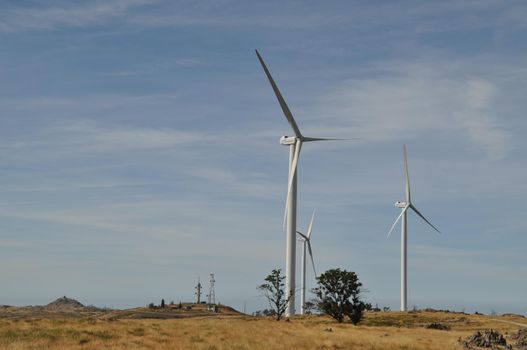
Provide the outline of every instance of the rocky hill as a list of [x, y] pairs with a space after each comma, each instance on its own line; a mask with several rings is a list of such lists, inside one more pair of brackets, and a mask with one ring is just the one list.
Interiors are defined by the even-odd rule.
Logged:
[[65, 310], [83, 309], [85, 306], [77, 300], [69, 298], [65, 296], [64, 297], [56, 299], [56, 300], [44, 306], [45, 309], [50, 310], [58, 311], [63, 310], [67, 311]]

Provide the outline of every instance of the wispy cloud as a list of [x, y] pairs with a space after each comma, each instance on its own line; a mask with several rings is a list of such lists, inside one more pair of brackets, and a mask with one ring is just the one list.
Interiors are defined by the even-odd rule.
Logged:
[[[165, 128], [113, 125], [105, 125], [88, 119], [72, 118], [68, 120], [56, 120], [49, 125], [31, 130], [25, 135], [19, 135], [15, 138], [5, 138], [0, 144], [0, 149], [4, 149], [4, 158], [12, 164], [30, 164], [45, 169], [37, 181], [31, 175], [15, 176], [6, 181], [4, 186], [0, 187], [5, 192], [17, 193], [44, 192], [64, 192], [127, 188], [154, 188], [163, 185], [169, 185], [172, 180], [166, 175], [156, 175], [148, 179], [137, 180], [134, 174], [124, 175], [119, 169], [124, 168], [128, 174], [131, 165], [141, 173], [158, 169], [179, 179], [185, 179], [201, 190], [215, 186], [224, 190], [228, 190], [231, 196], [245, 195], [257, 198], [274, 198], [284, 183], [278, 184], [272, 181], [268, 174], [256, 169], [240, 172], [229, 165], [236, 159], [237, 145], [233, 140], [237, 137], [231, 134], [203, 132]], [[99, 159], [96, 164], [89, 163], [73, 168], [63, 165], [72, 162], [77, 163], [79, 159]], [[62, 164], [61, 168], [48, 168], [47, 162]], [[245, 146], [258, 148], [259, 144], [252, 139], [253, 145], [247, 142]]]
[[204, 62], [196, 58], [188, 57], [182, 57], [180, 58], [175, 58], [170, 60], [154, 62], [149, 62], [149, 64], [145, 66], [144, 64], [136, 67], [131, 67], [125, 70], [115, 70], [107, 73], [103, 73], [102, 75], [113, 76], [121, 76], [123, 77], [136, 76], [148, 74], [150, 75], [165, 71], [172, 69], [181, 68], [189, 68], [203, 66]]
[[146, 226], [134, 224], [127, 224], [124, 222], [138, 219], [137, 214], [130, 214], [124, 218], [121, 212], [120, 216], [100, 209], [90, 210], [86, 208], [83, 210], [61, 210], [51, 211], [47, 210], [37, 211], [30, 211], [26, 209], [18, 211], [3, 210], [1, 216], [25, 220], [31, 220], [56, 224], [71, 226], [79, 226], [114, 234], [115, 232], [128, 234], [132, 233], [146, 235], [170, 235], [181, 238], [188, 237], [188, 235], [173, 227], [162, 227], [150, 225]]
[[[527, 11], [522, 3], [504, 5], [494, 1], [446, 1], [438, 3], [424, 3], [416, 1], [403, 1], [404, 5], [387, 3], [371, 5], [363, 4], [346, 4], [353, 9], [336, 13], [326, 6], [305, 6], [299, 3], [287, 2], [278, 4], [235, 1], [203, 1], [198, 3], [186, 1], [174, 1], [163, 4], [157, 0], [89, 0], [75, 3], [60, 1], [55, 1], [44, 4], [29, 6], [18, 5], [5, 6], [0, 15], [0, 31], [11, 32], [30, 30], [54, 30], [64, 27], [82, 27], [91, 25], [106, 24], [112, 21], [129, 25], [136, 28], [194, 26], [205, 27], [255, 27], [275, 29], [282, 28], [308, 30], [324, 28], [336, 24], [346, 26], [350, 32], [360, 34], [355, 40], [384, 36], [403, 37], [409, 34], [418, 35], [467, 29], [498, 28], [503, 32], [524, 26], [521, 15]], [[409, 31], [408, 22], [413, 27]], [[467, 17], [467, 11], [473, 15]]]
[[39, 7], [27, 7], [25, 8], [20, 6], [12, 8], [8, 7], [3, 9], [0, 19], [2, 31], [35, 30], [43, 29], [48, 30], [53, 30], [63, 26], [80, 27], [89, 24], [94, 24], [101, 23], [108, 20], [118, 18], [132, 8], [153, 3], [153, 0], [122, 0], [71, 2], [60, 2]]
[[446, 135], [456, 135], [465, 140], [467, 146], [482, 149], [490, 159], [500, 159], [513, 149], [512, 135], [501, 125], [493, 106], [493, 100], [499, 87], [496, 83], [484, 78], [452, 74], [451, 69], [441, 64], [426, 65], [420, 64], [403, 64], [385, 76], [371, 79], [349, 80], [343, 82], [321, 99], [326, 114], [337, 117], [343, 122], [353, 121], [353, 133], [371, 141], [385, 141], [416, 138], [432, 133], [442, 133]]
[[77, 156], [85, 154], [129, 152], [145, 150], [174, 148], [183, 145], [189, 145], [201, 139], [212, 139], [212, 136], [196, 132], [165, 128], [131, 127], [102, 127], [92, 120], [78, 118], [69, 120], [60, 120], [47, 127], [31, 131], [31, 137], [25, 140], [18, 137], [18, 140], [2, 142], [0, 148], [11, 149], [14, 157], [23, 156], [20, 152], [25, 149], [30, 152], [40, 152], [45, 157], [59, 158], [69, 156]]
[[76, 152], [80, 153], [84, 152], [107, 151], [111, 152], [120, 151], [130, 151], [144, 149], [149, 149], [172, 148], [184, 144], [188, 144], [204, 138], [211, 138], [210, 136], [193, 132], [165, 128], [161, 129], [149, 128], [122, 128], [105, 128], [98, 126], [94, 123], [84, 120], [77, 121], [47, 129], [45, 139], [54, 140], [54, 135], [59, 135], [63, 137], [67, 135], [70, 148], [77, 146], [78, 148]]

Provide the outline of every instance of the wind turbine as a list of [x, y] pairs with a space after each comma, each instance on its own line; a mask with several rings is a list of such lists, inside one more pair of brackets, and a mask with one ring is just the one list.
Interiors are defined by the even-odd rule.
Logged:
[[439, 233], [441, 232], [425, 218], [411, 202], [410, 186], [408, 169], [406, 145], [403, 145], [404, 163], [405, 189], [406, 202], [401, 202], [399, 201], [395, 203], [395, 207], [401, 209], [401, 212], [395, 221], [388, 234], [389, 238], [398, 221], [401, 220], [401, 304], [400, 311], [407, 311], [407, 212], [410, 208], [429, 225], [436, 231]]
[[287, 317], [295, 314], [295, 281], [296, 237], [296, 216], [297, 194], [297, 166], [301, 147], [304, 142], [332, 140], [344, 140], [342, 139], [334, 139], [307, 137], [302, 134], [292, 114], [269, 71], [258, 51], [256, 50], [256, 54], [277, 98], [283, 112], [294, 133], [294, 136], [282, 136], [280, 139], [280, 144], [289, 146], [289, 168], [288, 185], [285, 210], [284, 215], [284, 227], [286, 230], [286, 269], [285, 274], [286, 279], [285, 288], [286, 296], [290, 297], [285, 313]]
[[305, 289], [306, 283], [306, 245], [311, 259], [315, 278], [317, 277], [314, 261], [312, 253], [311, 243], [310, 238], [311, 240], [312, 229], [315, 213], [314, 209], [311, 219], [310, 223], [308, 227], [307, 234], [305, 235], [299, 231], [296, 232], [301, 236], [297, 239], [303, 243], [302, 251], [301, 284], [301, 294], [300, 305], [301, 309], [300, 313], [302, 316], [305, 312], [305, 293], [306, 287]]

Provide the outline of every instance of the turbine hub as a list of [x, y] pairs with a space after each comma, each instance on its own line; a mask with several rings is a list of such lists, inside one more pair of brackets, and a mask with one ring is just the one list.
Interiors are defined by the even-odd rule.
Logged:
[[398, 201], [395, 203], [395, 207], [397, 208], [401, 208], [401, 209], [406, 207], [407, 205], [407, 203]]
[[282, 136], [280, 139], [280, 144], [283, 145], [292, 145], [296, 144], [297, 138], [297, 137]]

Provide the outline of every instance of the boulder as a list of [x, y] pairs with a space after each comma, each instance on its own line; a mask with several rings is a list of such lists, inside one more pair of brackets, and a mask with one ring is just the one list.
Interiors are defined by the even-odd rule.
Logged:
[[506, 339], [499, 332], [492, 330], [486, 330], [482, 332], [477, 331], [466, 339], [461, 341], [465, 348], [469, 349], [473, 349], [475, 347], [485, 348], [500, 349], [512, 349], [512, 347], [507, 345]]

